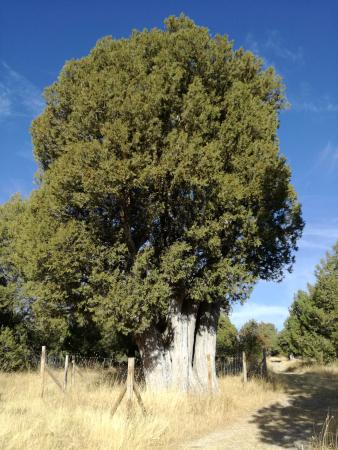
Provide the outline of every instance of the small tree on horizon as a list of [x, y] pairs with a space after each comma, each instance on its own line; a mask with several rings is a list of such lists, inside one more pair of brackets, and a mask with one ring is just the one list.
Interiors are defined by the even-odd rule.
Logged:
[[227, 314], [221, 313], [218, 324], [216, 340], [216, 355], [221, 357], [226, 356], [232, 356], [236, 354], [239, 350], [238, 339], [238, 332], [235, 326], [231, 322]]
[[262, 322], [258, 323], [255, 319], [251, 319], [242, 326], [239, 332], [239, 345], [242, 350], [246, 351], [246, 353], [254, 359], [262, 355], [263, 350], [265, 350], [269, 353], [277, 350], [278, 340], [278, 333], [276, 328], [274, 324], [270, 323]]

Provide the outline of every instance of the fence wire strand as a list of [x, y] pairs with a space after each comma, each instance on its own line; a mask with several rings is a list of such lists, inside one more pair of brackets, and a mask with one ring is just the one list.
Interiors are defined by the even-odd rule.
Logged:
[[[69, 354], [69, 364], [71, 365], [74, 360], [78, 370], [85, 371], [98, 371], [107, 372], [108, 376], [115, 374], [115, 378], [121, 379], [125, 379], [127, 372], [127, 358], [121, 361], [113, 357], [89, 356], [85, 356], [78, 354]], [[216, 372], [218, 376], [236, 375], [242, 373], [242, 354], [230, 356], [217, 356], [215, 362]], [[38, 371], [40, 367], [41, 355], [36, 353], [32, 353], [23, 360], [20, 369], [23, 370]], [[46, 363], [49, 368], [55, 370], [60, 370], [64, 368], [65, 364], [65, 354], [56, 355], [51, 353], [49, 354], [47, 348]], [[141, 383], [143, 379], [143, 373], [142, 364], [140, 358], [135, 358], [135, 378]], [[0, 360], [0, 371], [7, 372], [12, 371], [10, 363], [6, 363], [6, 361]]]

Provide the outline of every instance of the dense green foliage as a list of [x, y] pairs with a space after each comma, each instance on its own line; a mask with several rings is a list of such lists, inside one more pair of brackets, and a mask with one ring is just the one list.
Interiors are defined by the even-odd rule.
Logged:
[[[126, 354], [133, 346], [129, 339], [119, 335], [113, 329], [106, 333], [94, 327], [97, 336], [93, 339], [93, 322], [86, 323], [82, 330], [78, 327], [72, 327], [70, 321], [69, 328], [63, 331], [58, 328], [58, 314], [48, 309], [48, 298], [45, 306], [41, 305], [37, 297], [31, 294], [36, 289], [28, 264], [32, 255], [27, 254], [27, 248], [21, 246], [26, 238], [25, 234], [28, 224], [26, 220], [30, 217], [29, 202], [24, 202], [19, 196], [15, 195], [5, 204], [0, 206], [0, 368], [6, 370], [23, 368], [28, 366], [33, 356], [39, 353], [42, 345], [48, 343], [48, 353], [58, 352], [66, 348], [83, 354], [97, 352], [104, 354], [115, 354], [118, 358], [121, 354]], [[28, 249], [33, 250], [35, 246], [33, 241]], [[68, 263], [64, 259], [59, 265]]]
[[238, 333], [236, 328], [231, 322], [228, 315], [221, 314], [218, 325], [216, 343], [216, 356], [222, 357], [227, 356], [235, 355], [239, 351], [238, 338]]
[[320, 264], [317, 268], [315, 273], [316, 279], [314, 286], [309, 286], [307, 292], [301, 290], [296, 294], [295, 299], [290, 309], [290, 315], [280, 336], [279, 340], [281, 348], [286, 352], [306, 357], [313, 358], [321, 362], [329, 361], [338, 357], [338, 241], [333, 248], [332, 252], [327, 254], [325, 259]]
[[268, 351], [266, 352], [273, 353], [277, 351], [278, 341], [278, 335], [276, 327], [273, 324], [264, 322], [258, 323], [254, 320], [250, 320], [242, 326], [239, 332], [239, 345], [242, 350], [246, 351], [247, 355], [252, 356], [261, 356], [263, 348]]
[[258, 324], [258, 330], [259, 338], [262, 348], [265, 348], [269, 353], [273, 354], [277, 352], [278, 352], [278, 333], [277, 329], [274, 324], [262, 322]]
[[[234, 50], [226, 36], [211, 37], [207, 29], [198, 27], [186, 17], [172, 18], [165, 21], [165, 28], [133, 33], [130, 38], [117, 40], [108, 37], [100, 40], [87, 57], [66, 62], [57, 81], [45, 91], [46, 109], [34, 122], [32, 128], [35, 155], [39, 165], [40, 186], [31, 196], [15, 225], [15, 265], [23, 283], [24, 294], [39, 342], [47, 343], [51, 349], [69, 348], [86, 353], [113, 347], [118, 336], [140, 334], [153, 324], [164, 330], [172, 300], [181, 297], [194, 303], [213, 302], [225, 307], [232, 301], [246, 299], [256, 279], [280, 279], [284, 267], [291, 268], [296, 243], [303, 226], [298, 202], [290, 182], [290, 171], [279, 151], [277, 134], [279, 110], [284, 106], [283, 88], [280, 79], [271, 68], [264, 70], [260, 59], [242, 49]], [[10, 282], [5, 291], [10, 295]]]
[[15, 226], [19, 224], [20, 217], [24, 210], [24, 205], [19, 196], [14, 196], [7, 204], [0, 206], [0, 368], [7, 370], [25, 367], [31, 351], [29, 348], [29, 336], [32, 332], [29, 315], [29, 305], [27, 300], [24, 296], [22, 290], [23, 281], [17, 268], [16, 261], [16, 255], [14, 246]]

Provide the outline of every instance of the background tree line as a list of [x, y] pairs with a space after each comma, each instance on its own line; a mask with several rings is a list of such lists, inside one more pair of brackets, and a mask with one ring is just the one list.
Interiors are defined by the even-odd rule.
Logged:
[[222, 314], [219, 321], [217, 336], [216, 353], [218, 357], [232, 356], [244, 351], [253, 357], [260, 357], [264, 348], [269, 354], [274, 354], [279, 351], [278, 342], [278, 332], [276, 328], [272, 323], [258, 322], [254, 320], [250, 320], [243, 325], [239, 331], [236, 328], [231, 322], [228, 316]]

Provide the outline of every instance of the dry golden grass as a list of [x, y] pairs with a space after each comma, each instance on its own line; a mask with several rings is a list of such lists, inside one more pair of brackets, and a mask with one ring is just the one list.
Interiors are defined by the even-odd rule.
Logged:
[[338, 373], [338, 362], [334, 362], [324, 365], [309, 361], [303, 360], [294, 360], [289, 363], [287, 371], [289, 372], [308, 373], [312, 373], [329, 377], [337, 377]]
[[178, 447], [179, 443], [225, 426], [240, 416], [277, 399], [281, 394], [275, 384], [252, 379], [244, 388], [239, 376], [227, 377], [220, 380], [220, 392], [215, 396], [201, 395], [184, 395], [173, 392], [157, 394], [141, 392], [148, 414], [144, 418], [136, 403], [133, 415], [128, 420], [125, 399], [112, 419], [110, 409], [119, 392], [120, 386], [109, 386], [98, 373], [90, 372], [85, 375], [85, 382], [78, 378], [76, 384], [65, 397], [49, 378], [43, 399], [39, 398], [40, 388], [39, 375], [34, 373], [16, 374], [0, 374], [0, 449], [26, 450], [71, 449], [137, 449]]
[[334, 416], [328, 415], [323, 425], [321, 432], [313, 437], [309, 449], [312, 450], [338, 450], [338, 432], [330, 432], [331, 425], [334, 420]]

